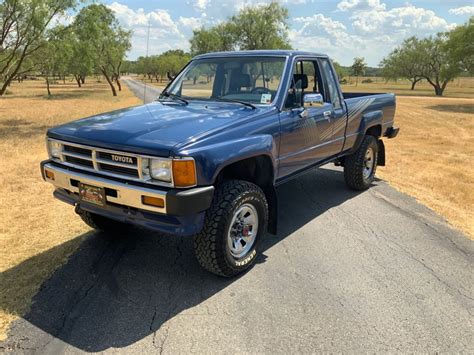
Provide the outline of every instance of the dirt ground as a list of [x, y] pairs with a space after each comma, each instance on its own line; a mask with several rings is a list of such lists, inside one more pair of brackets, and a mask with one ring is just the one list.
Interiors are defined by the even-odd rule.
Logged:
[[10, 322], [20, 314], [12, 314], [9, 309], [18, 309], [24, 312], [29, 308], [32, 298], [42, 283], [77, 248], [82, 239], [76, 237], [88, 231], [88, 227], [77, 219], [72, 209], [52, 198], [52, 187], [42, 181], [39, 166], [39, 162], [47, 158], [45, 146], [45, 134], [47, 129], [55, 125], [90, 115], [139, 104], [139, 100], [129, 92], [125, 85], [118, 97], [113, 97], [105, 81], [99, 84], [92, 77], [81, 90], [71, 83], [52, 85], [53, 98], [47, 98], [44, 82], [38, 81], [26, 81], [20, 84], [14, 82], [9, 90], [11, 94], [0, 99], [0, 149], [2, 153], [0, 185], [0, 272], [7, 270], [44, 251], [73, 240], [70, 244], [53, 258], [39, 263], [14, 280], [7, 280], [0, 274], [0, 295], [2, 305], [12, 305], [0, 310], [0, 339], [5, 336], [5, 332]]

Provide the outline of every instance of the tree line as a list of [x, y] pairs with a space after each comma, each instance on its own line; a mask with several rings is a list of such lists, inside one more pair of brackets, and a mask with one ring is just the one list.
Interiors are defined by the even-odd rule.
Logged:
[[53, 23], [58, 17], [74, 9], [79, 3], [75, 0], [4, 0], [0, 5], [0, 96], [4, 95], [11, 82], [16, 79], [20, 81], [27, 74], [41, 74], [46, 80], [48, 95], [52, 94], [50, 88], [50, 78], [72, 75], [80, 88], [85, 83], [87, 75], [100, 74], [104, 76], [110, 87], [112, 93], [115, 97], [121, 89], [120, 77], [121, 67], [131, 46], [131, 32], [122, 28], [112, 11], [102, 4], [93, 4], [81, 8], [75, 17], [73, 23], [67, 26]]
[[403, 78], [411, 81], [411, 89], [414, 90], [417, 83], [424, 79], [433, 87], [436, 96], [442, 96], [449, 82], [461, 75], [474, 75], [474, 17], [471, 17], [469, 21], [463, 25], [459, 26], [448, 32], [444, 32], [427, 38], [420, 39], [416, 37], [410, 37], [383, 59], [380, 65], [383, 75], [387, 80]]
[[[195, 55], [217, 51], [267, 49], [292, 49], [288, 36], [288, 9], [276, 2], [244, 8], [224, 21], [214, 26], [197, 28], [190, 39], [190, 53], [179, 50], [170, 50], [158, 55], [140, 57], [134, 61], [124, 60], [131, 45], [131, 32], [122, 28], [112, 11], [104, 5], [96, 3], [81, 8], [70, 25], [53, 25], [54, 19], [63, 14], [74, 11], [80, 0], [3, 0], [0, 4], [0, 96], [4, 95], [12, 80], [19, 79], [30, 73], [39, 73], [45, 78], [49, 95], [51, 95], [50, 78], [55, 77], [65, 80], [66, 76], [73, 76], [79, 88], [85, 83], [87, 76], [96, 74], [104, 76], [114, 96], [121, 90], [120, 77], [122, 73], [137, 73], [160, 82], [171, 78]], [[380, 62], [380, 71], [387, 80], [405, 78], [411, 82], [413, 90], [419, 81], [424, 79], [433, 86], [436, 95], [441, 96], [449, 82], [458, 75], [473, 75], [474, 49], [474, 16], [465, 24], [450, 31], [422, 39], [412, 37], [407, 39]], [[355, 76], [357, 86], [359, 77], [369, 72], [374, 73], [375, 68], [368, 68], [363, 58], [355, 58], [352, 67], [344, 67], [334, 62], [338, 76], [342, 78], [349, 74]]]

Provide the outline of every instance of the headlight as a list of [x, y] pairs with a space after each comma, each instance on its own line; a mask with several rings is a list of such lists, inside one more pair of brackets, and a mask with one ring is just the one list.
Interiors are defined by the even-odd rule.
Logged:
[[150, 174], [152, 178], [160, 181], [167, 182], [171, 183], [172, 177], [172, 164], [171, 160], [167, 159], [150, 159], [150, 164], [149, 166]]
[[61, 154], [61, 143], [54, 141], [48, 140], [48, 151], [51, 158], [55, 158], [59, 159]]
[[151, 158], [149, 162], [148, 166], [144, 166], [145, 171], [148, 170], [151, 177], [156, 180], [164, 182], [171, 183], [176, 187], [188, 187], [195, 186], [197, 182], [196, 175], [195, 161], [191, 158], [175, 159], [169, 159]]

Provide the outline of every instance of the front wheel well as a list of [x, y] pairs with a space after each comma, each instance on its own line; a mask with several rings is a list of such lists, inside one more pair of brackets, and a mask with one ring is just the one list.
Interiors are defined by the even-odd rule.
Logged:
[[258, 186], [264, 191], [269, 207], [269, 216], [268, 229], [272, 234], [276, 234], [277, 226], [277, 209], [278, 205], [276, 191], [274, 185], [274, 169], [272, 161], [270, 157], [266, 155], [261, 155], [244, 159], [230, 164], [222, 169], [219, 173], [214, 183], [217, 185], [229, 180], [241, 180], [251, 182]]

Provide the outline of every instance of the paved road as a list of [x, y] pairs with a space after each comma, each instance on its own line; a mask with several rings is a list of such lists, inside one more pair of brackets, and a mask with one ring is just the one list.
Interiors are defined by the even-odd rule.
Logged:
[[124, 77], [123, 80], [136, 96], [143, 100], [143, 97], [145, 97], [144, 103], [148, 103], [153, 102], [161, 93], [162, 89], [152, 85], [146, 85], [146, 87], [140, 82], [128, 77]]
[[[410, 197], [398, 192], [380, 180], [367, 192], [355, 193], [345, 188], [341, 170], [323, 167], [278, 188], [280, 228], [277, 236], [268, 235], [264, 244], [264, 253], [255, 267], [240, 278], [229, 280], [216, 277], [201, 270], [193, 256], [192, 238], [164, 237], [138, 229], [114, 239], [97, 233], [90, 233], [80, 249], [42, 287], [29, 314], [13, 324], [9, 338], [0, 346], [14, 350], [34, 350], [43, 353], [94, 351], [124, 351], [132, 353], [225, 352], [414, 352], [474, 352], [473, 327], [473, 263], [474, 249], [472, 241], [446, 225], [442, 219]], [[65, 244], [42, 254], [6, 272], [18, 273], [54, 255], [61, 248], [68, 248]]]

